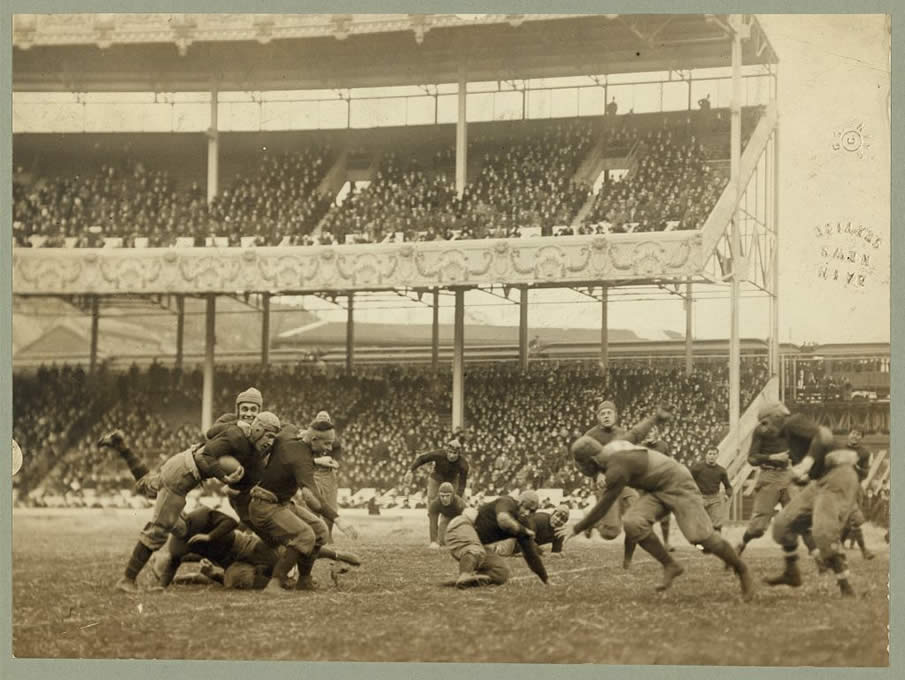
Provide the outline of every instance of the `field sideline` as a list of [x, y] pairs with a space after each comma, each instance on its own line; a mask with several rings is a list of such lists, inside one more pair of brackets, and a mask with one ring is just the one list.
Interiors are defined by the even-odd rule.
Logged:
[[[887, 666], [889, 552], [880, 530], [865, 527], [868, 543], [879, 555], [866, 563], [855, 550], [848, 553], [858, 599], [842, 602], [832, 578], [819, 576], [810, 560], [802, 559], [805, 585], [798, 590], [760, 587], [753, 603], [740, 602], [737, 583], [716, 559], [701, 555], [676, 533], [677, 558], [687, 571], [666, 594], [654, 592], [661, 568], [639, 549], [630, 572], [621, 569], [621, 541], [581, 540], [570, 545], [566, 557], [544, 556], [553, 585], [545, 588], [518, 557], [507, 560], [515, 578], [507, 586], [460, 592], [439, 584], [456, 576], [455, 562], [445, 553], [426, 549], [426, 517], [420, 512], [372, 518], [359, 511], [345, 512], [363, 534], [353, 548], [365, 559], [362, 567], [332, 583], [327, 560], [314, 567], [320, 591], [275, 597], [199, 586], [174, 586], [164, 593], [131, 596], [112, 591], [149, 510], [16, 510], [13, 515], [13, 652], [16, 657], [353, 661], [410, 661], [723, 665], [764, 666]], [[757, 579], [781, 567], [780, 549], [766, 537], [751, 545], [745, 556]], [[741, 535], [741, 526], [726, 532], [733, 541]], [[340, 534], [337, 542], [349, 548], [353, 544]]]

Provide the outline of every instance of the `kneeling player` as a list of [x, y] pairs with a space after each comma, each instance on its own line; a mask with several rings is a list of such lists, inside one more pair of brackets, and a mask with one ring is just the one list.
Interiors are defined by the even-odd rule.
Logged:
[[451, 555], [459, 564], [459, 574], [455, 584], [461, 588], [480, 585], [502, 585], [509, 579], [509, 570], [499, 555], [487, 549], [487, 545], [513, 537], [520, 547], [525, 560], [531, 570], [546, 584], [548, 577], [534, 541], [534, 532], [530, 527], [531, 519], [540, 503], [536, 492], [526, 491], [521, 494], [518, 501], [508, 496], [501, 497], [494, 501], [481, 505], [472, 520], [473, 511], [468, 511], [450, 521], [447, 531], [447, 540]]
[[[562, 504], [551, 513], [539, 511], [534, 514], [531, 527], [535, 533], [534, 540], [540, 554], [544, 554], [542, 546], [551, 545], [551, 553], [562, 555], [562, 548], [567, 531], [566, 526], [570, 515], [569, 508]], [[502, 556], [512, 556], [522, 553], [516, 538], [510, 538], [493, 544], [487, 547]]]
[[703, 499], [688, 469], [676, 461], [653, 450], [635, 446], [628, 442], [614, 441], [603, 448], [594, 438], [582, 437], [573, 446], [573, 453], [577, 460], [590, 461], [605, 472], [607, 491], [601, 501], [575, 526], [566, 540], [570, 540], [600, 519], [618, 499], [623, 489], [628, 486], [644, 492], [623, 519], [626, 535], [657, 559], [664, 566], [664, 579], [657, 589], [665, 591], [684, 570], [675, 561], [651, 529], [653, 524], [671, 511], [681, 531], [692, 544], [698, 544], [730, 565], [736, 572], [740, 581], [743, 599], [749, 600], [753, 592], [753, 583], [746, 565], [742, 562], [733, 549], [715, 530], [704, 507]]
[[462, 497], [455, 494], [453, 486], [448, 482], [443, 482], [438, 489], [438, 496], [430, 505], [428, 509], [430, 538], [430, 549], [437, 549], [441, 546], [446, 545], [446, 534], [450, 521], [461, 514], [466, 508], [466, 504]]

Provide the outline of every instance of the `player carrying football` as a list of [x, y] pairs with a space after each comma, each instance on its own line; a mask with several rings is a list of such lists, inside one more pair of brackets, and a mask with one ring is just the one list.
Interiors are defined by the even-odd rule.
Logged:
[[[214, 478], [227, 485], [242, 479], [245, 465], [254, 466], [257, 460], [267, 455], [280, 428], [279, 418], [269, 412], [261, 412], [256, 416], [247, 432], [236, 425], [229, 425], [202, 447], [189, 449], [169, 458], [159, 470], [160, 486], [155, 503], [151, 520], [142, 531], [126, 567], [124, 575], [116, 585], [117, 589], [127, 592], [134, 592], [138, 590], [135, 580], [138, 574], [154, 552], [164, 546], [170, 533], [180, 520], [180, 516], [186, 503], [186, 495], [205, 479]], [[218, 460], [225, 456], [232, 456], [240, 463], [239, 467], [229, 475], [224, 471]]]

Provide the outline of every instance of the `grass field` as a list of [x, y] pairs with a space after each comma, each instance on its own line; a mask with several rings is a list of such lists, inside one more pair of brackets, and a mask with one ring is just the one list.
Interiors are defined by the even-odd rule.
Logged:
[[[760, 587], [753, 603], [741, 603], [737, 583], [715, 558], [706, 557], [677, 537], [677, 558], [687, 570], [666, 594], [654, 591], [661, 567], [639, 549], [630, 572], [621, 569], [621, 542], [580, 539], [562, 557], [544, 556], [552, 583], [545, 588], [518, 557], [508, 559], [514, 579], [503, 587], [461, 591], [439, 585], [455, 576], [455, 563], [446, 553], [426, 549], [426, 516], [382, 517], [351, 516], [363, 535], [355, 546], [365, 564], [332, 584], [327, 560], [314, 567], [320, 590], [313, 593], [286, 592], [283, 597], [200, 586], [174, 586], [162, 593], [124, 594], [112, 591], [148, 511], [77, 510], [73, 511], [15, 511], [13, 521], [13, 652], [16, 657], [71, 658], [219, 659], [343, 661], [416, 661], [823, 666], [887, 666], [888, 550], [878, 530], [867, 529], [868, 543], [878, 551], [877, 559], [865, 563], [855, 551], [848, 554], [858, 599], [841, 602], [834, 582], [803, 558], [805, 585], [798, 589]], [[766, 537], [750, 547], [745, 557], [758, 579], [781, 566], [780, 550]], [[740, 526], [726, 532], [733, 541], [742, 533]]]

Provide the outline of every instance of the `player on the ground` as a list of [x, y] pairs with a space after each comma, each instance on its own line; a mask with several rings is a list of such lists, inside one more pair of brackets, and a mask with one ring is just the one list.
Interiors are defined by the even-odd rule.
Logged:
[[731, 566], [739, 577], [743, 599], [749, 600], [753, 593], [753, 583], [747, 567], [730, 545], [715, 531], [704, 506], [702, 497], [688, 469], [676, 461], [653, 450], [622, 441], [613, 441], [604, 448], [592, 437], [582, 437], [572, 446], [575, 458], [593, 465], [606, 475], [607, 490], [602, 499], [572, 530], [569, 540], [597, 522], [617, 501], [625, 485], [644, 492], [629, 510], [623, 519], [625, 533], [663, 565], [663, 581], [656, 589], [665, 590], [685, 570], [676, 563], [652, 530], [652, 525], [669, 512], [673, 513], [680, 529], [690, 543], [699, 545]]
[[[278, 551], [268, 546], [256, 534], [239, 530], [235, 519], [217, 510], [202, 506], [184, 516], [185, 529], [179, 536], [175, 532], [170, 537], [166, 547], [157, 553], [153, 565], [158, 585], [165, 588], [171, 583], [181, 563], [192, 556], [206, 560], [214, 567], [225, 570], [220, 578], [215, 578], [220, 572], [213, 571], [206, 574], [229, 588], [264, 588], [272, 575], [273, 568], [278, 560]], [[324, 547], [317, 557], [337, 560], [356, 566], [360, 564], [360, 559], [351, 553], [337, 551], [330, 547]]]
[[858, 428], [854, 428], [849, 431], [846, 447], [858, 453], [858, 462], [856, 467], [861, 484], [858, 496], [858, 502], [847, 523], [842, 536], [843, 546], [848, 539], [857, 544], [864, 559], [869, 560], [874, 559], [874, 553], [867, 548], [861, 527], [865, 522], [863, 507], [865, 492], [864, 484], [872, 464], [872, 452], [862, 445], [863, 432]]
[[713, 524], [714, 529], [719, 533], [725, 520], [725, 507], [724, 496], [720, 491], [721, 484], [727, 497], [731, 497], [732, 489], [726, 469], [717, 463], [719, 451], [717, 447], [713, 447], [705, 454], [705, 460], [695, 463], [689, 470], [703, 497], [705, 508]]
[[403, 485], [408, 486], [411, 482], [415, 471], [420, 467], [429, 463], [433, 463], [433, 468], [428, 479], [427, 494], [427, 503], [428, 509], [439, 494], [439, 485], [445, 482], [452, 484], [457, 495], [464, 498], [469, 469], [469, 465], [462, 454], [463, 444], [457, 436], [449, 439], [443, 449], [429, 451], [418, 456], [407, 471], [403, 479]]
[[[654, 415], [642, 420], [628, 431], [618, 425], [618, 412], [613, 401], [606, 400], [599, 405], [597, 411], [598, 423], [585, 433], [583, 437], [591, 437], [603, 446], [615, 440], [622, 440], [634, 443], [640, 443], [649, 435], [653, 427], [659, 423], [668, 421], [672, 415], [660, 407]], [[609, 540], [615, 539], [623, 530], [622, 518], [639, 495], [632, 489], [625, 486], [619, 499], [601, 519], [597, 524], [597, 528], [602, 538]], [[596, 466], [572, 456], [583, 474], [598, 481], [596, 492], [598, 503], [605, 493], [605, 477]], [[625, 534], [623, 567], [628, 570], [636, 546]], [[588, 530], [594, 527], [589, 525]]]
[[[843, 598], [856, 595], [848, 580], [849, 575], [840, 539], [843, 528], [857, 505], [860, 483], [857, 468], [860, 454], [850, 449], [836, 449], [831, 430], [817, 425], [815, 432], [808, 430], [795, 437], [790, 437], [790, 456], [796, 463], [790, 472], [797, 484], [807, 483], [805, 489], [794, 496], [774, 520], [772, 532], [774, 540], [782, 546], [785, 559], [785, 571], [764, 581], [770, 585], [800, 586], [802, 582], [798, 564], [798, 536], [810, 531], [819, 551], [819, 557], [834, 573]], [[760, 425], [767, 436], [777, 436], [781, 431], [789, 429], [789, 422], [796, 418], [783, 408], [772, 408]]]
[[[276, 592], [288, 586], [288, 575], [294, 565], [298, 565], [299, 577], [296, 586], [297, 590], [312, 590], [314, 586], [311, 571], [321, 549], [325, 545], [328, 534], [325, 522], [309, 509], [293, 502], [293, 498], [301, 488], [306, 488], [317, 497], [318, 493], [314, 479], [314, 459], [331, 450], [335, 440], [335, 432], [331, 422], [323, 420], [312, 423], [307, 440], [301, 438], [299, 430], [291, 425], [285, 426], [276, 438], [270, 458], [258, 484], [252, 489], [249, 516], [253, 527], [272, 547], [285, 546], [285, 551], [274, 567], [272, 577], [265, 590]], [[357, 532], [322, 502], [322, 510], [340, 530], [352, 538], [357, 538]]]
[[[736, 547], [737, 554], [742, 554], [749, 542], [764, 535], [776, 512], [777, 502], [784, 508], [798, 491], [793, 482], [792, 466], [800, 462], [810, 446], [812, 439], [818, 434], [818, 426], [807, 417], [799, 414], [792, 416], [784, 404], [777, 402], [763, 404], [758, 411], [759, 423], [753, 434], [747, 461], [751, 466], [760, 468], [756, 486], [752, 516], [740, 542]], [[806, 533], [802, 538], [820, 568], [821, 564], [815, 544], [810, 534]], [[781, 427], [775, 428], [769, 423], [781, 423]]]
[[460, 588], [483, 585], [502, 585], [509, 579], [509, 570], [500, 556], [485, 547], [490, 544], [510, 538], [515, 538], [530, 569], [546, 584], [549, 580], [534, 540], [535, 533], [530, 527], [532, 517], [539, 506], [539, 498], [535, 491], [524, 491], [517, 500], [508, 496], [503, 496], [478, 508], [476, 516], [469, 510], [450, 521], [447, 531], [447, 540], [451, 556], [459, 563], [459, 574], [455, 583]]
[[[537, 547], [539, 554], [543, 554], [543, 546], [551, 545], [551, 554], [562, 555], [563, 543], [568, 531], [566, 527], [570, 514], [569, 508], [565, 505], [560, 505], [553, 512], [537, 511], [532, 518], [531, 529], [535, 532], [534, 541]], [[503, 556], [513, 556], [521, 553], [521, 549], [515, 538], [509, 538], [486, 547]]]
[[[261, 412], [256, 416], [247, 432], [236, 425], [229, 425], [202, 447], [189, 449], [173, 456], [164, 463], [159, 473], [160, 485], [153, 511], [152, 519], [141, 532], [125, 570], [124, 575], [116, 585], [117, 589], [127, 592], [137, 592], [136, 577], [155, 551], [163, 547], [171, 531], [181, 520], [181, 514], [185, 506], [187, 494], [206, 479], [214, 478], [227, 485], [239, 481], [245, 472], [244, 467], [257, 465], [256, 461], [267, 455], [280, 428], [279, 418], [269, 412]], [[221, 466], [219, 459], [225, 456], [233, 456], [241, 464], [234, 472], [227, 474]]]
[[462, 514], [466, 508], [466, 503], [462, 497], [455, 494], [453, 486], [448, 482], [444, 482], [439, 486], [437, 498], [430, 504], [428, 508], [430, 539], [430, 549], [437, 549], [441, 546], [446, 545], [446, 534], [449, 522], [456, 517]]

